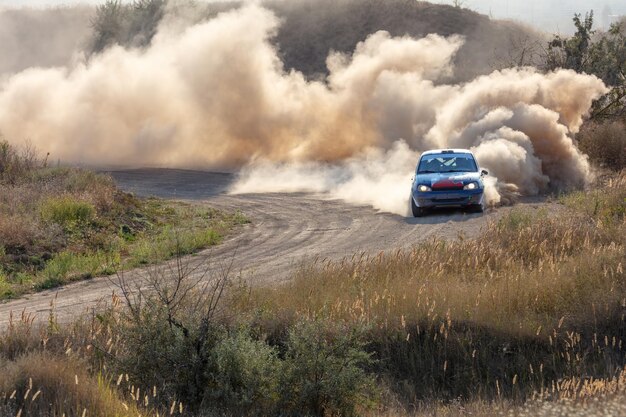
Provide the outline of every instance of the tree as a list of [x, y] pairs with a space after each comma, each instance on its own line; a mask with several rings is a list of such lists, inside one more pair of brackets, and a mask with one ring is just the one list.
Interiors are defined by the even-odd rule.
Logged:
[[95, 16], [91, 22], [94, 34], [91, 50], [96, 53], [101, 51], [112, 44], [119, 42], [119, 38], [122, 32], [128, 9], [118, 0], [108, 0], [102, 5], [97, 6]]
[[613, 118], [626, 116], [626, 31], [624, 27], [624, 22], [619, 22], [612, 25], [610, 29], [599, 41], [594, 44], [591, 52], [592, 56], [593, 67], [588, 68], [588, 72], [597, 76], [603, 80], [607, 86], [612, 87], [610, 92], [601, 99], [596, 102], [593, 113], [594, 118]]
[[509, 47], [499, 53], [495, 53], [493, 59], [492, 68], [499, 70], [507, 68], [524, 67], [537, 67], [541, 65], [543, 57], [542, 53], [545, 49], [542, 41], [530, 35], [521, 33], [523, 34], [511, 34], [509, 37]]
[[580, 72], [594, 75], [603, 80], [606, 85], [611, 87], [611, 91], [596, 102], [592, 111], [592, 119], [626, 116], [626, 29], [623, 21], [613, 24], [606, 33], [597, 33], [593, 28], [594, 16], [592, 10], [582, 19], [580, 14], [576, 14], [573, 19], [577, 31], [572, 37], [566, 38], [556, 35], [548, 44], [544, 60], [545, 69], [550, 71], [561, 68], [570, 69]]
[[546, 62], [546, 66], [549, 71], [558, 68], [563, 68], [572, 69], [578, 72], [583, 72], [586, 66], [590, 64], [590, 49], [591, 39], [595, 32], [592, 30], [593, 24], [593, 10], [585, 15], [584, 20], [581, 20], [581, 15], [576, 13], [573, 19], [576, 29], [576, 33], [570, 38], [563, 38], [557, 34], [549, 43], [547, 51]]
[[116, 44], [133, 47], [143, 47], [149, 45], [157, 30], [159, 24], [163, 17], [166, 4], [166, 0], [137, 0], [130, 4], [122, 4], [120, 0], [107, 0], [104, 4], [97, 7], [95, 16], [91, 23], [94, 32], [91, 48], [91, 53], [98, 53], [110, 46]]

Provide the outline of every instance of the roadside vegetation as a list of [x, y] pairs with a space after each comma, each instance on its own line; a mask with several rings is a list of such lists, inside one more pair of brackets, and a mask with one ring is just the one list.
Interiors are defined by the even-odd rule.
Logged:
[[607, 31], [599, 31], [594, 28], [594, 14], [592, 10], [584, 16], [579, 14], [575, 15], [573, 21], [576, 32], [570, 37], [555, 36], [549, 43], [542, 54], [541, 67], [546, 70], [565, 68], [594, 75], [601, 79], [610, 89], [609, 93], [595, 102], [588, 121], [584, 125], [577, 138], [580, 149], [587, 154], [597, 167], [613, 170], [620, 170], [626, 167], [626, 17], [611, 25]]
[[0, 405], [7, 415], [29, 416], [76, 415], [176, 415], [199, 416], [226, 415], [304, 415], [317, 416], [384, 415], [463, 415], [469, 409], [476, 415], [492, 415], [503, 412], [519, 415], [553, 415], [559, 410], [587, 410], [587, 415], [603, 415], [607, 409], [624, 410], [626, 282], [626, 173], [615, 173], [602, 178], [593, 191], [562, 195], [551, 212], [534, 213], [518, 209], [494, 222], [476, 240], [431, 241], [407, 250], [370, 257], [357, 255], [339, 262], [315, 262], [303, 265], [289, 282], [277, 287], [248, 286], [223, 269], [218, 273], [184, 267], [178, 256], [163, 267], [151, 267], [140, 281], [118, 273], [119, 292], [107, 310], [72, 324], [57, 323], [52, 315], [47, 323], [37, 326], [30, 317], [15, 317], [0, 338]]
[[246, 221], [240, 213], [228, 214], [202, 206], [166, 202], [156, 199], [141, 199], [119, 190], [109, 176], [78, 168], [52, 167], [31, 149], [18, 149], [0, 140], [0, 300], [15, 297], [28, 292], [51, 288], [73, 281], [86, 279], [171, 258], [175, 254], [187, 254], [215, 244], [235, 225]]
[[577, 136], [579, 148], [589, 156], [594, 165], [603, 169], [614, 170], [626, 169], [626, 121], [619, 118], [597, 122], [587, 122], [583, 127], [581, 133]]

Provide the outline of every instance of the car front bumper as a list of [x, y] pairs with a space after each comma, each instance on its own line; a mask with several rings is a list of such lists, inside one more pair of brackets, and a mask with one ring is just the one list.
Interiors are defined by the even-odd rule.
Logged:
[[420, 192], [413, 192], [413, 198], [416, 205], [423, 208], [442, 207], [463, 207], [473, 205], [482, 205], [483, 203], [484, 189], [478, 189], [476, 190], [440, 191]]

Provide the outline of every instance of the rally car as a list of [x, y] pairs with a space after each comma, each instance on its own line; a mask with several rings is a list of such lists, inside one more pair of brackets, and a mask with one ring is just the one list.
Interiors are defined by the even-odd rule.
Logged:
[[484, 189], [483, 178], [489, 172], [480, 169], [473, 154], [469, 150], [459, 149], [441, 149], [428, 151], [423, 153], [418, 163], [412, 185], [410, 201], [411, 212], [414, 217], [424, 216], [429, 209], [437, 207], [459, 207], [481, 213], [484, 209]]

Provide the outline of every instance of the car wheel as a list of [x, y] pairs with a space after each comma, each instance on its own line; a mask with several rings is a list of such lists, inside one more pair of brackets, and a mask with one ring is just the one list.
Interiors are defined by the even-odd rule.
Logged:
[[469, 211], [472, 213], [482, 213], [484, 212], [484, 208], [482, 204], [474, 204], [469, 206]]
[[426, 209], [417, 206], [414, 201], [412, 197], [410, 197], [411, 209], [411, 210], [413, 217], [421, 217], [425, 215], [426, 213]]

